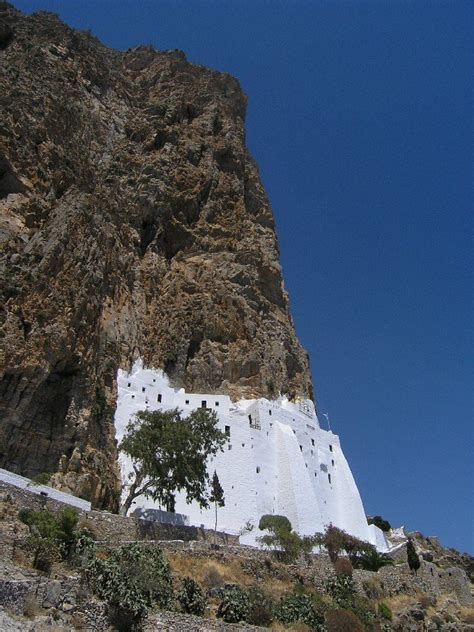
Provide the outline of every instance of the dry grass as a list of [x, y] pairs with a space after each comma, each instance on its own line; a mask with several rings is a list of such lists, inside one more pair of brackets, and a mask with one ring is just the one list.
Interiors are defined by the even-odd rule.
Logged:
[[470, 606], [463, 606], [459, 608], [459, 617], [463, 623], [467, 624], [474, 625], [474, 607]]
[[[239, 559], [230, 557], [224, 563], [216, 560], [193, 557], [189, 554], [175, 553], [167, 554], [173, 574], [179, 577], [190, 576], [204, 586], [210, 588], [228, 583], [236, 583], [245, 586], [256, 584], [254, 575], [244, 570]], [[284, 581], [273, 577], [269, 574], [262, 583], [263, 588], [268, 595], [277, 600], [285, 593], [290, 592], [293, 588], [293, 581]]]
[[33, 619], [41, 613], [42, 609], [35, 594], [29, 593], [26, 597], [24, 602], [23, 611], [23, 615], [28, 618]]

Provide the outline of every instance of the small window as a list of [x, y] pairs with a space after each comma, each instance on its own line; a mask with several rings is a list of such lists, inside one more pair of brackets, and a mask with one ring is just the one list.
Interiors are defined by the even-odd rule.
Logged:
[[269, 410], [269, 416], [273, 415], [272, 414], [272, 410]]
[[231, 450], [232, 449], [232, 445], [230, 443], [228, 446], [228, 450]]
[[245, 447], [245, 443], [240, 444], [243, 446], [241, 447]]
[[332, 453], [333, 449], [332, 445], [329, 445], [329, 449]]
[[252, 423], [252, 416], [250, 414], [248, 416], [250, 426]]
[[219, 407], [219, 401], [216, 401], [215, 404], [216, 407]]
[[132, 395], [132, 399], [136, 398], [135, 397], [135, 395]]
[[274, 424], [270, 422], [269, 426], [270, 425], [271, 428], [273, 425]]
[[153, 380], [154, 384], [156, 381], [156, 380], [154, 377]]
[[331, 475], [332, 474], [328, 473], [328, 480], [331, 485]]
[[142, 387], [142, 392], [145, 392], [146, 388], [144, 387]]
[[201, 408], [207, 408], [207, 402], [206, 400], [202, 400], [201, 403]]
[[225, 428], [225, 434], [226, 436], [230, 436], [230, 426], [226, 425]]
[[260, 473], [260, 466], [257, 466], [256, 468], [256, 472], [257, 474]]
[[303, 450], [303, 446], [302, 445], [299, 446], [300, 448], [301, 453]]
[[158, 394], [157, 399], [157, 400], [160, 404], [162, 401], [162, 394]]
[[189, 405], [189, 399], [186, 399], [185, 402], [186, 405]]
[[314, 439], [311, 439], [312, 446], [315, 446], [315, 442]]
[[336, 465], [335, 464], [334, 460], [331, 460], [331, 461], [332, 466]]
[[131, 382], [128, 382], [128, 386], [130, 389], [131, 385]]
[[316, 477], [317, 477], [317, 473], [315, 470], [314, 475]]

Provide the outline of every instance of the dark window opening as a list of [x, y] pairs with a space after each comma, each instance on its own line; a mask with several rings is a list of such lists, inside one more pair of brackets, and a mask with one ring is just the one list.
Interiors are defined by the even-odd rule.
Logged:
[[272, 413], [272, 410], [269, 410], [269, 414], [271, 417]]
[[131, 382], [128, 382], [128, 387], [131, 387]]
[[331, 474], [328, 473], [328, 480], [331, 485]]
[[311, 442], [314, 447], [315, 443], [314, 439], [311, 439]]
[[142, 392], [145, 392], [146, 388], [145, 390], [145, 387], [142, 387]]
[[219, 407], [219, 403], [217, 400], [215, 403], [216, 408], [217, 407]]
[[135, 395], [132, 395], [132, 399], [136, 398], [135, 397]]
[[189, 399], [186, 399], [185, 402], [185, 404], [189, 405]]
[[226, 436], [230, 436], [230, 426], [226, 425], [225, 428], [225, 434]]
[[334, 460], [331, 460], [332, 466], [336, 465], [335, 464]]
[[299, 446], [300, 448], [301, 453], [303, 450], [303, 446], [302, 445]]
[[160, 404], [162, 401], [162, 394], [158, 394], [157, 399], [157, 400]]
[[250, 415], [248, 415], [249, 423], [251, 426], [252, 422], [252, 416]]
[[329, 445], [329, 448], [332, 453], [333, 449], [332, 445]]
[[153, 380], [154, 384], [156, 381], [156, 380], [154, 377]]
[[201, 403], [201, 408], [207, 408], [207, 402], [206, 400], [202, 400]]
[[256, 473], [260, 473], [260, 466], [257, 466], [256, 469]]

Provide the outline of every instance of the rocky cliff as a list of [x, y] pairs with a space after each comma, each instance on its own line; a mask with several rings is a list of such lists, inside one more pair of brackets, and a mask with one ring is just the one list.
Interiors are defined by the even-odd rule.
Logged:
[[113, 415], [117, 370], [141, 356], [147, 365], [164, 369], [176, 385], [197, 392], [228, 392], [234, 397], [313, 395], [307, 357], [296, 338], [283, 285], [272, 212], [255, 164], [245, 147], [245, 96], [235, 78], [189, 63], [182, 52], [141, 47], [123, 52], [108, 49], [90, 34], [71, 29], [50, 13], [23, 15], [7, 3], [0, 3], [0, 281], [4, 298], [1, 305], [0, 466], [30, 476], [43, 472], [57, 472], [55, 483], [92, 500], [100, 507], [114, 507], [117, 497], [116, 448], [114, 438]]

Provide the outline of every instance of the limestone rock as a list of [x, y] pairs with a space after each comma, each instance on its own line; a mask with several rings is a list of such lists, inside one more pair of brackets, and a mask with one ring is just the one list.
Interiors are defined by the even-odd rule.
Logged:
[[1, 307], [0, 466], [29, 476], [62, 470], [52, 478], [54, 484], [91, 499], [97, 506], [115, 508], [118, 494], [113, 418], [118, 367], [128, 368], [140, 356], [148, 366], [165, 369], [176, 386], [199, 392], [227, 392], [234, 398], [278, 395], [313, 396], [307, 356], [296, 338], [283, 283], [273, 217], [256, 165], [246, 149], [244, 125], [246, 98], [235, 78], [189, 63], [181, 51], [159, 51], [147, 46], [121, 52], [108, 49], [90, 34], [70, 29], [52, 14], [41, 12], [26, 17], [5, 2], [0, 7], [0, 283], [4, 297]]

